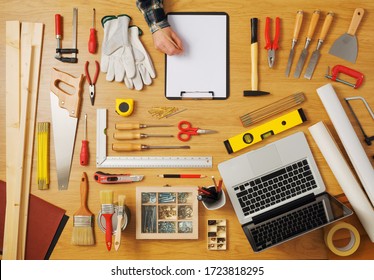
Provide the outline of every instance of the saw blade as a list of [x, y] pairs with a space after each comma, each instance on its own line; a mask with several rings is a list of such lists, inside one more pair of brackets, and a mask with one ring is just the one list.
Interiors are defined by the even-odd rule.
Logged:
[[56, 168], [58, 180], [58, 190], [67, 190], [70, 174], [72, 158], [74, 147], [76, 132], [77, 123], [78, 119], [73, 117], [69, 117], [69, 113], [66, 109], [59, 107], [59, 100], [57, 96], [51, 91], [50, 96], [51, 103], [52, 121], [54, 141], [55, 151], [56, 164]]

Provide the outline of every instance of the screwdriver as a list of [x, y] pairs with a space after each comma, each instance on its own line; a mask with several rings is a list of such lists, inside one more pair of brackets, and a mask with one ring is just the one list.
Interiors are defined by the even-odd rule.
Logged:
[[88, 147], [87, 134], [87, 114], [85, 114], [84, 134], [84, 140], [83, 138], [82, 143], [80, 155], [80, 163], [83, 167], [84, 166], [88, 165], [89, 155]]
[[136, 123], [116, 123], [115, 126], [116, 129], [121, 130], [130, 130], [143, 128], [152, 127], [169, 127], [173, 125], [161, 125], [157, 124], [151, 125]]
[[113, 134], [113, 138], [118, 140], [122, 140], [139, 139], [151, 137], [173, 137], [173, 135], [165, 134], [148, 134], [129, 132], [116, 132]]
[[95, 54], [97, 50], [97, 42], [96, 31], [95, 26], [96, 12], [95, 8], [93, 8], [93, 17], [92, 28], [90, 28], [90, 33], [88, 45], [88, 49], [90, 53]]
[[150, 146], [141, 144], [125, 143], [113, 143], [112, 146], [112, 150], [115, 151], [123, 152], [126, 151], [140, 151], [150, 149], [190, 149], [190, 146]]

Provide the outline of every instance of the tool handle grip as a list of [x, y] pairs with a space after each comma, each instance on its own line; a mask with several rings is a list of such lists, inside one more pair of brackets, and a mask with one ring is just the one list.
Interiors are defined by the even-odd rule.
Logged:
[[270, 25], [271, 21], [270, 17], [266, 17], [265, 28], [265, 44], [266, 42], [265, 49], [269, 50], [270, 48], [271, 50], [271, 46], [270, 31]]
[[113, 134], [113, 138], [119, 140], [126, 140], [139, 139], [143, 138], [141, 133], [125, 132], [116, 132]]
[[83, 172], [82, 174], [80, 186], [80, 190], [81, 206], [83, 208], [87, 211], [88, 211], [88, 214], [91, 215], [91, 213], [88, 209], [87, 200], [88, 202], [88, 180], [86, 172]]
[[360, 8], [357, 8], [354, 13], [352, 19], [347, 33], [350, 35], [354, 36], [361, 21], [363, 17], [364, 13], [364, 9]]
[[112, 146], [112, 150], [115, 151], [123, 152], [132, 151], [139, 151], [143, 150], [144, 146], [145, 145], [140, 144], [126, 143], [113, 143]]
[[115, 239], [114, 246], [115, 244], [115, 249], [117, 252], [120, 246], [121, 240], [121, 236], [122, 230], [121, 232], [122, 222], [123, 216], [122, 215], [118, 215], [117, 218], [117, 226], [115, 235]]
[[294, 41], [297, 41], [298, 37], [301, 27], [303, 19], [303, 12], [302, 10], [298, 10], [296, 16], [296, 20], [294, 29], [293, 38]]
[[89, 161], [89, 156], [88, 145], [88, 141], [86, 140], [82, 140], [82, 143], [80, 155], [80, 162], [81, 166], [87, 166]]
[[278, 42], [279, 44], [280, 30], [280, 18], [278, 17], [276, 17], [275, 22], [276, 22], [275, 25], [275, 34], [273, 44], [273, 49], [276, 50], [279, 48]]
[[257, 43], [258, 41], [258, 37], [257, 33], [258, 27], [258, 18], [251, 18], [251, 44]]
[[88, 45], [88, 49], [91, 54], [95, 54], [97, 50], [97, 44], [96, 31], [93, 27], [92, 29], [91, 27], [90, 32]]
[[137, 123], [116, 123], [115, 125], [115, 129], [122, 130], [130, 130], [142, 128], [141, 124]]
[[311, 40], [313, 36], [315, 29], [319, 19], [320, 14], [320, 10], [315, 10], [313, 13], [309, 27], [307, 34], [307, 39]]
[[334, 13], [330, 11], [326, 16], [324, 23], [322, 27], [321, 33], [319, 39], [319, 40], [323, 41], [324, 40], [329, 29], [331, 25], [334, 15]]
[[103, 214], [104, 217], [106, 222], [105, 233], [106, 246], [108, 251], [110, 251], [112, 246], [112, 218], [113, 214]]
[[258, 22], [258, 18], [251, 18], [251, 90], [258, 90], [258, 49], [257, 34]]
[[61, 39], [62, 37], [62, 16], [59, 14], [55, 14], [55, 32], [56, 38]]
[[[51, 81], [50, 88], [53, 93], [58, 97], [59, 101], [59, 107], [66, 109], [69, 113], [69, 117], [79, 118], [79, 111], [81, 103], [82, 88], [82, 84], [84, 76], [83, 77], [82, 73], [80, 77], [74, 77], [64, 72], [58, 70], [52, 67]], [[60, 83], [66, 84], [73, 88], [74, 92], [68, 93], [60, 88]]]

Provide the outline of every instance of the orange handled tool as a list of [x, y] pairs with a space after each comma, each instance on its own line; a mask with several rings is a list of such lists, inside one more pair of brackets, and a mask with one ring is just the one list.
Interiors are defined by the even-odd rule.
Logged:
[[[326, 76], [324, 77], [331, 79], [331, 80], [339, 82], [352, 87], [355, 89], [359, 88], [362, 84], [364, 79], [364, 75], [362, 73], [355, 70], [342, 65], [336, 65], [332, 68], [331, 75], [329, 73], [329, 66], [327, 72]], [[338, 77], [340, 73], [347, 75], [355, 79], [356, 79], [356, 83], [354, 84], [339, 78]]]
[[55, 34], [57, 41], [57, 49], [61, 49], [62, 31], [62, 18], [60, 14], [55, 14]]
[[80, 155], [80, 163], [83, 167], [84, 166], [88, 165], [89, 157], [88, 143], [87, 136], [87, 114], [85, 114], [84, 134], [84, 140], [83, 138], [82, 143]]
[[97, 41], [95, 25], [96, 11], [94, 7], [93, 9], [93, 17], [92, 28], [90, 28], [90, 33], [88, 45], [88, 49], [90, 53], [95, 54], [97, 50]]

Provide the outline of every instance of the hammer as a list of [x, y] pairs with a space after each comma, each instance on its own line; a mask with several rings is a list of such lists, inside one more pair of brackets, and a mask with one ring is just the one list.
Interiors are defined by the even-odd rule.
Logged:
[[257, 34], [258, 18], [251, 18], [251, 90], [245, 90], [243, 93], [244, 96], [258, 96], [265, 95], [269, 94], [269, 92], [259, 91], [258, 88], [258, 41]]

